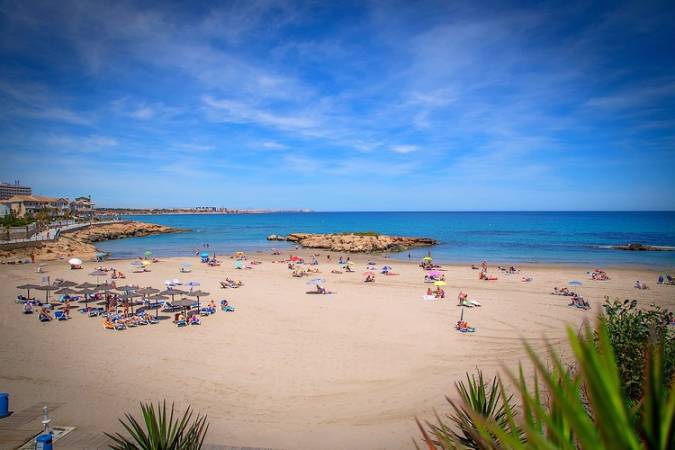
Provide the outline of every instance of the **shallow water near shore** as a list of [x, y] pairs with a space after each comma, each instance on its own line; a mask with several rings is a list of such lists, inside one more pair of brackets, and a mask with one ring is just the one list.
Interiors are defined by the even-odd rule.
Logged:
[[418, 259], [431, 250], [433, 256], [440, 262], [473, 262], [485, 259], [496, 262], [527, 263], [552, 263], [669, 266], [675, 266], [675, 251], [639, 252], [613, 250], [610, 246], [636, 242], [648, 245], [675, 247], [675, 212], [329, 212], [315, 213], [286, 213], [239, 215], [183, 215], [127, 216], [130, 219], [190, 229], [189, 232], [128, 239], [98, 243], [98, 247], [111, 253], [113, 258], [125, 258], [138, 256], [148, 249], [158, 256], [188, 256], [208, 244], [210, 253], [222, 254], [240, 250], [252, 252], [277, 248], [283, 251], [292, 250], [293, 246], [287, 243], [266, 241], [267, 235], [297, 232], [324, 233], [354, 231], [373, 231], [384, 234], [432, 237], [440, 242], [437, 246], [412, 250], [390, 256], [402, 259]]

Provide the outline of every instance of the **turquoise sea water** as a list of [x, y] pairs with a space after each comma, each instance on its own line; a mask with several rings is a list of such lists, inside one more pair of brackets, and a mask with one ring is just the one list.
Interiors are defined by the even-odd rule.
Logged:
[[[486, 259], [493, 262], [510, 262], [515, 263], [538, 262], [546, 263], [637, 264], [670, 267], [675, 266], [675, 252], [630, 252], [611, 250], [607, 246], [632, 242], [675, 247], [675, 212], [343, 212], [330, 213], [294, 213], [235, 215], [187, 215], [131, 216], [127, 218], [190, 229], [187, 233], [170, 234], [120, 240], [100, 243], [99, 248], [112, 253], [113, 258], [137, 257], [147, 249], [159, 256], [192, 256], [196, 250], [208, 242], [210, 252], [218, 254], [230, 253], [237, 250], [254, 251], [266, 251], [272, 248], [293, 249], [288, 243], [265, 241], [268, 235], [295, 232], [318, 232], [373, 231], [385, 234], [432, 237], [440, 243], [431, 249], [433, 256], [442, 262], [476, 262]], [[413, 260], [422, 257], [429, 249], [410, 250]], [[408, 259], [408, 251], [391, 257]]]

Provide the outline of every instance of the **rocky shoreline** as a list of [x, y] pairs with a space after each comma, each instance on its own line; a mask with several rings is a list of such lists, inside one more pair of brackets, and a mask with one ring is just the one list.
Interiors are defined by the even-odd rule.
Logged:
[[140, 237], [159, 234], [181, 232], [186, 230], [154, 224], [139, 222], [122, 222], [100, 225], [94, 224], [88, 228], [70, 233], [64, 233], [55, 241], [38, 242], [33, 246], [8, 250], [0, 250], [0, 261], [5, 262], [24, 261], [33, 259], [37, 261], [50, 261], [72, 257], [77, 257], [84, 260], [93, 260], [99, 251], [93, 243], [109, 240], [133, 237]]
[[376, 233], [345, 233], [327, 234], [305, 233], [292, 233], [286, 236], [278, 235], [269, 235], [266, 240], [275, 241], [284, 241], [293, 242], [305, 248], [312, 248], [343, 252], [358, 253], [391, 252], [398, 252], [407, 250], [411, 248], [432, 246], [438, 243], [436, 240], [424, 237], [412, 237], [380, 235]]
[[675, 248], [671, 247], [646, 245], [639, 243], [632, 243], [624, 245], [617, 245], [610, 247], [615, 250], [632, 251], [675, 251]]

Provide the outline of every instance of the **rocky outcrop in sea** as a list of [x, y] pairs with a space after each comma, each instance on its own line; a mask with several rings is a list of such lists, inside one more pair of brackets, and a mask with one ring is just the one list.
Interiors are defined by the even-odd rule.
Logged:
[[303, 247], [308, 248], [324, 249], [333, 251], [359, 253], [388, 252], [398, 252], [417, 247], [424, 247], [436, 245], [437, 241], [433, 239], [424, 237], [413, 237], [381, 235], [376, 233], [344, 233], [326, 234], [304, 233], [292, 233], [286, 236], [273, 234], [267, 237], [268, 240], [285, 241], [294, 242]]

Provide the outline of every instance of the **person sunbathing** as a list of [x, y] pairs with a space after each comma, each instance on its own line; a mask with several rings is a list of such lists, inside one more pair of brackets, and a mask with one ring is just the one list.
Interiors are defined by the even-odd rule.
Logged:
[[316, 285], [318, 295], [319, 294], [326, 294], [326, 289], [323, 287], [319, 285]]
[[53, 320], [53, 316], [52, 318], [50, 311], [47, 308], [43, 306], [40, 311], [39, 318], [40, 321], [44, 322]]
[[371, 275], [367, 275], [364, 281], [365, 282], [373, 282], [375, 281], [375, 277]]
[[432, 296], [434, 295], [432, 290], [433, 289], [429, 288], [428, 287], [426, 295], [428, 296]]
[[460, 291], [458, 295], [458, 299], [460, 307], [468, 298], [468, 294], [461, 291]]
[[460, 320], [459, 320], [456, 325], [456, 329], [460, 331], [468, 332], [472, 332], [476, 330], [475, 329], [474, 327], [469, 326], [468, 322]]
[[31, 303], [29, 302], [27, 302], [23, 304], [23, 313], [26, 314], [32, 314], [33, 312], [33, 307]]
[[638, 281], [636, 281], [634, 287], [641, 290], [645, 290], [649, 288], [647, 286], [645, 283], [641, 283], [638, 279]]

